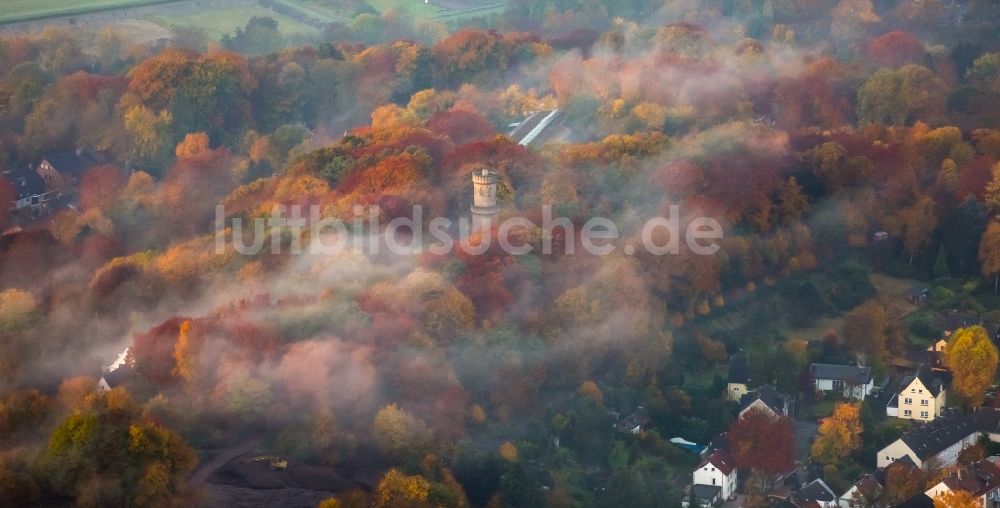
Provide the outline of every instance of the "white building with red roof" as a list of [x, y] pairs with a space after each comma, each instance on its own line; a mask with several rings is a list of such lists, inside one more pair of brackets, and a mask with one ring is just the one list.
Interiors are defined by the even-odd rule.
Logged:
[[735, 498], [737, 486], [737, 469], [734, 465], [732, 459], [727, 453], [720, 451], [714, 451], [693, 472], [693, 486], [718, 487], [721, 500], [731, 500]]

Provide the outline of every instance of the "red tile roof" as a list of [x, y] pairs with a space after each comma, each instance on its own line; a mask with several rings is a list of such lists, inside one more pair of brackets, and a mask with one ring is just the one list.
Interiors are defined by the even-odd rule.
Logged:
[[735, 469], [732, 459], [725, 452], [717, 451], [709, 455], [703, 463], [699, 467], [699, 469], [708, 464], [712, 464], [717, 469], [727, 476]]

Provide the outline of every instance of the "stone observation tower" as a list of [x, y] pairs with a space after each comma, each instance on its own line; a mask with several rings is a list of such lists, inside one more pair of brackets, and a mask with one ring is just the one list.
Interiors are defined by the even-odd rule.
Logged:
[[499, 181], [499, 177], [498, 173], [489, 169], [473, 170], [472, 177], [474, 195], [471, 209], [474, 223], [481, 223], [491, 218], [496, 215], [498, 211], [497, 198], [497, 188]]

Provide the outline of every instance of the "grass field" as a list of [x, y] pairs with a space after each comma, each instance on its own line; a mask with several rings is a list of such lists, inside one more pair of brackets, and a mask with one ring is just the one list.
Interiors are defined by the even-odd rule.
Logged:
[[[254, 16], [268, 16], [279, 22], [279, 29], [285, 36], [293, 39], [314, 36], [319, 33], [317, 21], [351, 23], [350, 14], [310, 0], [276, 0], [312, 18], [314, 22], [310, 25], [257, 5], [238, 6], [194, 11], [179, 8], [176, 14], [147, 14], [141, 19], [167, 29], [174, 25], [196, 27], [204, 30], [212, 39], [217, 40], [243, 26]], [[0, 0], [0, 23], [34, 20], [50, 17], [74, 15], [174, 2], [179, 0]], [[393, 10], [407, 18], [435, 19], [446, 22], [453, 22], [469, 17], [483, 16], [498, 13], [504, 9], [506, 0], [442, 0], [425, 3], [421, 0], [366, 0], [378, 12]]]
[[427, 5], [421, 0], [367, 0], [367, 3], [380, 12], [384, 12], [388, 10], [394, 10], [408, 17], [437, 19], [443, 21], [457, 20], [466, 17], [481, 16], [502, 11], [506, 5], [504, 0], [480, 2], [476, 1], [465, 1], [437, 2], [433, 0]]
[[126, 7], [130, 7], [163, 3], [176, 0], [0, 0], [0, 23], [29, 20], [54, 16], [78, 14], [82, 13]]
[[258, 5], [237, 7], [208, 10], [177, 15], [149, 15], [144, 18], [164, 27], [176, 26], [189, 26], [203, 29], [210, 38], [218, 41], [224, 34], [231, 34], [238, 28], [244, 27], [253, 16], [264, 16], [272, 18], [278, 22], [278, 30], [287, 37], [317, 35], [318, 29], [259, 6]]

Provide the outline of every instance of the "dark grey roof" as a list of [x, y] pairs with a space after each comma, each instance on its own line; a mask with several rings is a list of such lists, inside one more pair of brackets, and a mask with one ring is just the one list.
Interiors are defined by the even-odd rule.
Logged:
[[740, 352], [731, 356], [729, 366], [728, 383], [739, 383], [746, 384], [750, 382], [749, 365], [748, 354]]
[[940, 352], [936, 351], [930, 351], [923, 349], [922, 350], [908, 351], [905, 356], [907, 360], [919, 366], [921, 364], [926, 364], [933, 369], [944, 369], [943, 358]]
[[17, 199], [21, 199], [42, 194], [44, 193], [44, 179], [37, 172], [25, 169], [21, 169], [5, 172], [3, 176], [13, 188], [16, 194]]
[[640, 407], [636, 411], [622, 419], [617, 424], [617, 429], [622, 432], [630, 432], [637, 427], [641, 427], [649, 423], [651, 419], [644, 408]]
[[91, 167], [95, 164], [94, 160], [87, 154], [82, 152], [79, 154], [75, 153], [58, 153], [45, 156], [43, 160], [48, 162], [58, 172], [75, 176], [79, 176], [82, 172]]
[[930, 497], [923, 493], [920, 493], [895, 506], [898, 508], [934, 508], [934, 502]]
[[940, 378], [932, 376], [929, 368], [925, 365], [920, 365], [915, 373], [903, 377], [900, 384], [900, 391], [904, 390], [916, 377], [926, 387], [931, 394], [935, 397], [940, 393], [943, 388], [944, 382]]
[[985, 433], [1000, 433], [1000, 410], [993, 408], [983, 408], [973, 414], [972, 418], [977, 431]]
[[974, 315], [960, 312], [954, 309], [951, 309], [944, 312], [944, 326], [945, 330], [952, 331], [958, 329], [980, 324], [981, 320]]
[[816, 479], [801, 489], [799, 491], [796, 495], [797, 498], [807, 502], [811, 501], [830, 502], [835, 500], [836, 496], [826, 484], [820, 479]]
[[782, 394], [769, 385], [765, 385], [742, 396], [740, 400], [740, 413], [757, 400], [761, 400], [772, 410], [779, 415], [785, 416], [786, 412], [786, 396]]
[[897, 459], [890, 463], [890, 466], [897, 463], [908, 467], [912, 469], [917, 467], [916, 463], [908, 455], [904, 455], [904, 456]]
[[955, 411], [947, 411], [940, 417], [906, 434], [900, 438], [921, 460], [925, 460], [937, 454], [973, 433], [982, 432], [1000, 432], [1000, 410], [989, 408], [984, 408], [972, 414], [965, 415]]
[[730, 446], [728, 440], [727, 434], [728, 433], [724, 432], [717, 435], [711, 439], [708, 449], [711, 451], [723, 451], [729, 454], [730, 450]]
[[710, 501], [713, 500], [721, 494], [721, 486], [693, 484], [692, 489], [695, 495], [700, 500]]
[[809, 372], [816, 379], [823, 379], [842, 380], [848, 383], [855, 384], [866, 384], [872, 380], [872, 372], [870, 367], [864, 367], [849, 365], [827, 364], [814, 363], [810, 365]]
[[107, 383], [109, 387], [114, 388], [127, 382], [131, 379], [133, 372], [132, 368], [126, 365], [104, 374], [103, 378]]

